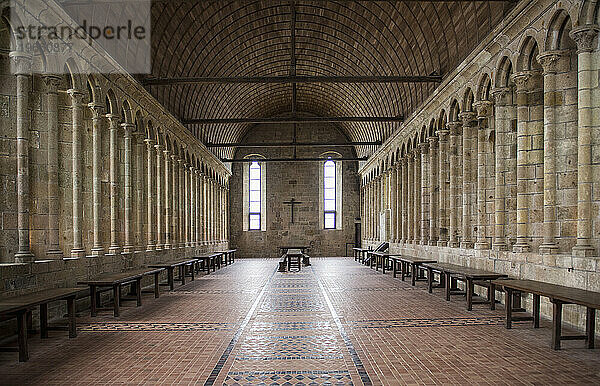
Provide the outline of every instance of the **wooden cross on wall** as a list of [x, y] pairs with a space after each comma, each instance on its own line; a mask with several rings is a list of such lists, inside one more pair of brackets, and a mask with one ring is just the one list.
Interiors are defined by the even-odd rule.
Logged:
[[301, 203], [303, 202], [296, 201], [295, 198], [293, 198], [289, 201], [282, 202], [285, 204], [291, 206], [291, 223], [294, 223], [294, 209], [295, 205], [303, 204]]

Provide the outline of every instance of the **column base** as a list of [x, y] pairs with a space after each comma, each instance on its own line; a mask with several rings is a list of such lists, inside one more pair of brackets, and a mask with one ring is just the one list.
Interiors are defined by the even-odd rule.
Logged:
[[428, 245], [428, 240], [422, 240], [424, 239], [420, 240], [420, 245]]
[[155, 247], [153, 244], [150, 244], [146, 246], [146, 252], [150, 252], [154, 251]]
[[544, 254], [554, 254], [558, 252], [558, 245], [555, 243], [544, 243], [539, 246], [539, 253]]
[[163, 246], [161, 245], [156, 245], [155, 247], [155, 251], [161, 251], [163, 250]]
[[31, 263], [35, 261], [35, 255], [29, 251], [24, 251], [22, 252], [17, 252], [15, 255], [15, 262], [18, 263]]
[[86, 256], [85, 250], [81, 249], [72, 249], [71, 252], [71, 258], [82, 258]]
[[488, 242], [476, 242], [474, 246], [474, 249], [479, 250], [485, 250], [490, 249], [490, 246]]
[[125, 254], [130, 254], [134, 252], [135, 248], [134, 246], [124, 246], [123, 249], [122, 253]]
[[172, 247], [170, 243], [166, 243], [164, 246], [164, 249], [167, 250], [171, 249]]
[[438, 240], [437, 242], [437, 246], [440, 247], [446, 247], [448, 243], [447, 240]]
[[595, 249], [590, 245], [577, 245], [573, 247], [572, 252], [573, 255], [579, 257], [590, 257], [595, 256]]
[[448, 246], [451, 248], [458, 248], [460, 247], [460, 243], [457, 241], [449, 241]]
[[56, 259], [58, 260], [63, 258], [63, 254], [62, 250], [57, 249], [47, 250], [46, 254], [49, 259]]
[[508, 246], [505, 242], [497, 241], [499, 242], [494, 242], [492, 246], [492, 250], [497, 251], [508, 251]]
[[429, 241], [428, 245], [431, 246], [436, 246], [437, 244], [437, 240], [429, 240]]
[[474, 243], [470, 241], [462, 241], [460, 244], [460, 248], [466, 249], [470, 249], [474, 248]]
[[513, 246], [513, 252], [518, 253], [522, 253], [531, 252], [531, 247], [529, 244], [525, 243], [521, 243], [517, 242], [518, 243]]
[[108, 253], [111, 255], [116, 255], [120, 254], [121, 250], [122, 249], [118, 246], [111, 246], [110, 248], [109, 246]]

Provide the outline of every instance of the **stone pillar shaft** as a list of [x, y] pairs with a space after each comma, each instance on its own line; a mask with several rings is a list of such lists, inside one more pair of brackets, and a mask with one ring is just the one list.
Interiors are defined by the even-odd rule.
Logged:
[[463, 123], [463, 152], [462, 156], [463, 160], [463, 197], [462, 202], [463, 208], [462, 217], [462, 233], [461, 248], [466, 249], [473, 248], [472, 234], [471, 229], [471, 205], [473, 182], [473, 174], [471, 168], [472, 164], [473, 148], [472, 132], [476, 115], [472, 112], [465, 112], [459, 115]]
[[71, 252], [71, 257], [76, 258], [85, 257], [85, 252], [82, 240], [82, 217], [83, 213], [81, 200], [82, 188], [82, 161], [83, 157], [81, 137], [82, 115], [82, 104], [83, 94], [78, 91], [72, 89], [67, 91], [72, 99], [72, 181], [73, 196], [72, 198], [73, 220], [73, 244]]
[[396, 192], [395, 213], [395, 228], [396, 232], [394, 237], [396, 243], [401, 242], [402, 236], [402, 194], [403, 190], [402, 179], [402, 165], [401, 160], [397, 160], [395, 171], [396, 175], [396, 183], [395, 188]]
[[164, 246], [164, 233], [163, 224], [164, 220], [163, 199], [163, 173], [162, 175], [163, 145], [155, 145], [156, 155], [156, 222], [157, 226], [156, 227], [156, 241], [156, 250], [162, 250]]
[[489, 101], [480, 101], [475, 104], [478, 111], [478, 121], [479, 123], [477, 135], [478, 163], [477, 161], [477, 210], [478, 214], [477, 233], [477, 240], [474, 247], [481, 250], [491, 248], [487, 239], [486, 228], [487, 224], [486, 207], [487, 180], [486, 163], [488, 155], [488, 145], [487, 137], [489, 124], [488, 120], [492, 113], [493, 104]]
[[507, 142], [508, 135], [511, 130], [511, 121], [508, 112], [512, 90], [507, 87], [494, 89], [491, 93], [495, 99], [495, 126], [496, 136], [495, 151], [496, 155], [495, 160], [495, 202], [494, 200], [495, 214], [494, 241], [492, 245], [492, 249], [498, 251], [506, 251], [508, 247], [505, 228], [506, 220], [506, 161], [509, 150]]
[[179, 165], [178, 158], [175, 154], [171, 155], [172, 175], [172, 241], [172, 249], [175, 249], [179, 247], [180, 237], [180, 230], [179, 219], [180, 215], [179, 200]]
[[429, 228], [429, 245], [437, 245], [438, 237], [438, 228], [439, 230], [438, 221], [439, 209], [438, 186], [439, 182], [438, 171], [439, 164], [438, 163], [438, 137], [433, 136], [428, 138], [430, 145], [430, 150], [429, 154], [430, 158], [429, 162], [430, 166], [429, 181], [430, 179], [430, 185]]
[[396, 231], [396, 221], [397, 213], [396, 215], [397, 203], [397, 164], [392, 167], [390, 171], [389, 191], [390, 199], [390, 203], [389, 205], [391, 213], [390, 214], [390, 242], [397, 242]]
[[414, 215], [415, 211], [414, 209], [416, 204], [415, 195], [415, 161], [414, 154], [410, 153], [408, 156], [408, 192], [408, 204], [407, 233], [407, 243], [412, 243], [414, 240]]
[[132, 182], [132, 129], [135, 125], [128, 123], [123, 123], [121, 126], [123, 127], [124, 139], [124, 225], [124, 240], [123, 253], [133, 253], [132, 234], [133, 203]]
[[155, 190], [153, 184], [154, 178], [154, 150], [153, 152], [154, 142], [150, 139], [146, 139], [145, 141], [147, 149], [147, 220], [147, 235], [146, 250], [151, 251], [155, 249], [154, 236], [154, 207], [155, 209], [154, 194]]
[[120, 250], [118, 239], [119, 226], [118, 221], [118, 200], [119, 196], [118, 175], [118, 154], [117, 131], [119, 117], [112, 114], [106, 114], [109, 121], [109, 167], [110, 189], [110, 241], [109, 254], [118, 254]]
[[164, 220], [165, 228], [165, 240], [164, 249], [172, 249], [172, 218], [171, 205], [172, 201], [171, 192], [172, 183], [171, 158], [171, 152], [168, 150], [163, 150], [165, 166], [164, 177], [164, 194], [165, 198], [164, 202], [165, 222]]
[[[50, 259], [59, 259], [63, 257], [63, 253], [60, 248], [59, 237], [59, 176], [58, 170], [59, 160], [58, 112], [58, 86], [60, 82], [60, 78], [56, 76], [48, 76], [44, 78], [47, 88], [48, 120], [48, 219], [48, 247], [47, 254]], [[96, 126], [98, 121], [93, 121]], [[96, 234], [94, 239], [96, 241]]]
[[447, 246], [448, 238], [448, 229], [447, 218], [448, 210], [447, 206], [448, 200], [448, 192], [447, 188], [448, 174], [448, 138], [449, 130], [443, 129], [437, 132], [439, 139], [439, 154], [438, 158], [439, 164], [438, 170], [439, 182], [439, 191], [438, 232], [438, 239], [437, 246]]
[[414, 210], [413, 219], [413, 243], [417, 245], [420, 238], [420, 219], [421, 197], [421, 169], [420, 160], [421, 160], [419, 147], [417, 146], [414, 153], [414, 205], [413, 212]]
[[143, 133], [139, 132], [135, 135], [136, 159], [136, 166], [135, 170], [136, 176], [136, 189], [135, 187], [136, 195], [136, 244], [139, 251], [143, 250], [143, 234], [144, 212], [144, 155]]
[[402, 222], [402, 243], [407, 243], [410, 237], [408, 232], [409, 214], [410, 203], [409, 202], [410, 193], [409, 168], [409, 159], [411, 158], [406, 155], [402, 160]]
[[449, 227], [449, 237], [448, 246], [452, 248], [459, 248], [458, 229], [458, 220], [459, 172], [459, 155], [458, 151], [459, 147], [459, 139], [461, 123], [459, 122], [452, 122], [448, 124], [450, 131], [450, 149], [448, 155], [450, 159], [450, 204]]
[[423, 143], [418, 146], [420, 147], [421, 159], [421, 216], [420, 220], [421, 224], [421, 234], [420, 245], [427, 245], [429, 241], [429, 225], [430, 219], [429, 214], [429, 205], [431, 205], [429, 200], [430, 196], [430, 174], [429, 169], [432, 165], [429, 165], [429, 143]]

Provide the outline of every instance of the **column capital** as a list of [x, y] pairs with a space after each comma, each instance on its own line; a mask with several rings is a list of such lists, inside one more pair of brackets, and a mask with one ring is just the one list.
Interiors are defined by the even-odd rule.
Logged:
[[419, 159], [420, 155], [420, 151], [421, 151], [418, 145], [417, 144], [413, 150], [413, 154], [412, 155], [415, 160]]
[[536, 57], [536, 59], [543, 69], [543, 75], [551, 74], [555, 74], [557, 71], [557, 67], [556, 65], [560, 58], [569, 54], [563, 50], [553, 50], [551, 51], [547, 51], [540, 54]]
[[122, 122], [120, 125], [121, 127], [126, 128], [135, 128], [135, 125], [131, 123], [126, 122]]
[[495, 101], [496, 105], [503, 106], [505, 106], [509, 104], [508, 98], [511, 94], [512, 92], [512, 88], [510, 87], [498, 87], [491, 90], [491, 94]]
[[42, 78], [45, 84], [47, 89], [47, 93], [51, 93], [56, 94], [58, 91], [58, 87], [60, 83], [61, 79], [58, 75], [50, 74], [51, 75], [46, 75], [42, 76]]
[[116, 126], [118, 123], [120, 119], [120, 117], [121, 116], [110, 113], [109, 113], [104, 116], [109, 120], [109, 124], [110, 123], [112, 128], [116, 128]]
[[451, 137], [452, 136], [455, 136], [460, 135], [461, 130], [462, 126], [462, 122], [457, 121], [453, 121], [448, 123], [447, 123], [446, 127], [447, 126], [450, 132]]
[[431, 149], [432, 148], [434, 148], [436, 146], [439, 139], [437, 136], [429, 136], [431, 137], [427, 137], [428, 142], [429, 141]]
[[160, 144], [156, 144], [155, 146], [154, 144], [154, 148], [158, 151], [157, 152], [163, 151], [161, 150], [165, 147], [164, 146]]
[[475, 117], [476, 119], [476, 113], [471, 111], [466, 111], [464, 112], [459, 114], [459, 117], [462, 121], [464, 126], [470, 127], [471, 126], [476, 122]]
[[595, 47], [594, 43], [594, 39], [597, 37], [600, 30], [600, 26], [593, 24], [590, 24], [582, 26], [576, 27], [570, 31], [569, 36], [577, 43], [578, 53], [585, 52], [589, 52], [593, 51]]
[[422, 155], [423, 154], [428, 154], [429, 150], [429, 143], [427, 142], [423, 142], [418, 145], [420, 149]]
[[400, 166], [400, 162], [402, 161], [398, 160], [394, 163], [393, 168], [394, 170], [398, 170], [399, 169], [401, 165]]
[[71, 97], [73, 106], [81, 106], [82, 104], [83, 99], [84, 95], [83, 93], [75, 89], [69, 89], [68, 91], [67, 89], [67, 94]]
[[163, 150], [163, 153], [165, 157], [165, 160], [167, 160], [172, 157], [170, 155], [171, 153], [171, 151], [169, 150]]
[[178, 155], [177, 155], [173, 153], [174, 154], [170, 154], [172, 155], [170, 156], [174, 164], [177, 162], [179, 162], [179, 160]]
[[529, 91], [529, 81], [535, 73], [532, 71], [520, 71], [522, 72], [517, 72], [511, 75], [511, 80], [515, 83], [517, 91], [518, 92], [524, 92]]
[[30, 54], [20, 51], [12, 51], [9, 55], [12, 60], [13, 65], [11, 68], [15, 76], [16, 75], [30, 75], [31, 73], [32, 56]]
[[149, 149], [153, 148], [154, 142], [152, 139], [147, 138], [145, 139], [144, 140], [144, 141]]
[[480, 119], [484, 119], [492, 115], [493, 111], [493, 104], [491, 101], [487, 100], [482, 100], [474, 103], [473, 105], [477, 111], [477, 118]]
[[88, 106], [92, 112], [92, 115], [93, 119], [99, 119], [101, 115], [104, 108], [103, 106], [93, 103], [89, 103]]
[[436, 131], [436, 133], [439, 137], [440, 142], [446, 142], [448, 138], [449, 132], [450, 131], [446, 129], [443, 129]]

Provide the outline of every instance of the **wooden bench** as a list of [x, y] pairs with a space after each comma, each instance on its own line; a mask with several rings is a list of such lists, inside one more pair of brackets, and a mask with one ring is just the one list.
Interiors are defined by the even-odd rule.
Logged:
[[303, 251], [299, 249], [288, 249], [286, 254], [287, 258], [287, 270], [289, 271], [293, 268], [297, 268], [298, 271], [301, 271], [302, 261], [305, 255]]
[[233, 263], [235, 260], [235, 256], [234, 256], [237, 249], [229, 249], [231, 250], [220, 251], [218, 252], [223, 254], [224, 261], [223, 259], [223, 261], [225, 265], [233, 264]]
[[[194, 276], [195, 266], [198, 261], [198, 258], [192, 258], [161, 263], [157, 263], [149, 265], [150, 268], [161, 268], [167, 270], [167, 283], [161, 283], [160, 285], [168, 286], [171, 291], [175, 290], [174, 289], [174, 281], [180, 281], [181, 285], [185, 285], [186, 281], [186, 277], [191, 277], [192, 282], [195, 278]], [[179, 274], [178, 278], [175, 278], [174, 271], [177, 267], [179, 270]], [[189, 273], [186, 272], [186, 267], [190, 267]]]
[[207, 253], [196, 256], [195, 257], [198, 261], [202, 267], [202, 270], [206, 271], [207, 274], [210, 274], [211, 267], [215, 273], [218, 266], [220, 269], [220, 262], [219, 260], [222, 255], [222, 252], [210, 252], [212, 253]]
[[[40, 331], [42, 339], [48, 338], [48, 331], [53, 330], [69, 330], [69, 338], [75, 338], [77, 335], [76, 327], [75, 300], [77, 296], [85, 292], [86, 288], [55, 288], [0, 300], [0, 316], [4, 318], [17, 318], [18, 347], [0, 347], [0, 351], [7, 352], [19, 351], [19, 361], [23, 362], [28, 361], [29, 356], [27, 340], [28, 332], [28, 316], [38, 305], [40, 308]], [[65, 300], [67, 304], [68, 316], [68, 327], [52, 327], [48, 326], [48, 304], [52, 302]]]
[[[559, 350], [561, 345], [561, 340], [585, 340], [587, 349], [594, 349], [595, 319], [595, 310], [600, 308], [600, 293], [542, 282], [529, 280], [504, 279], [491, 282], [497, 286], [502, 286], [505, 292], [506, 324], [506, 328], [510, 330], [513, 321], [525, 320], [529, 320], [533, 319], [533, 324], [534, 328], [539, 328], [540, 312], [540, 296], [548, 297], [553, 305], [553, 317], [552, 340], [551, 347], [555, 350]], [[575, 304], [587, 307], [586, 318], [586, 335], [569, 335], [565, 336], [561, 334], [562, 324], [562, 308], [563, 304]], [[513, 316], [512, 293], [515, 291], [526, 293], [531, 293], [533, 296], [533, 306], [532, 317], [517, 317]]]
[[[390, 265], [390, 258], [394, 257], [399, 255], [395, 254], [391, 254], [383, 252], [371, 252], [373, 256], [371, 262], [374, 263], [376, 271], [377, 271], [381, 265], [381, 267], [384, 274], [386, 273], [386, 269], [389, 269]], [[373, 264], [371, 264], [372, 268]]]
[[[490, 309], [495, 310], [495, 285], [492, 281], [504, 277], [508, 275], [446, 263], [426, 263], [422, 266], [427, 269], [428, 292], [431, 293], [433, 288], [433, 277], [434, 273], [439, 273], [440, 277], [440, 286], [444, 285], [445, 291], [445, 298], [449, 302], [451, 294], [461, 294], [453, 284], [457, 280], [465, 282], [466, 292], [467, 310], [472, 310], [472, 305], [490, 303]], [[482, 281], [489, 282], [488, 293], [488, 299], [481, 301], [473, 301], [474, 285]]]
[[354, 259], [355, 261], [364, 262], [366, 252], [370, 250], [364, 248], [360, 248], [354, 247], [353, 250], [354, 255]]
[[401, 280], [404, 281], [405, 277], [409, 276], [409, 266], [410, 270], [411, 282], [412, 286], [416, 286], [416, 281], [420, 279], [419, 273], [420, 269], [422, 270], [422, 265], [429, 263], [435, 263], [438, 261], [431, 259], [427, 259], [404, 255], [394, 255], [389, 258], [393, 261], [393, 277], [396, 278], [397, 277], [398, 267], [400, 267]]
[[[95, 317], [98, 311], [105, 310], [113, 310], [113, 315], [117, 318], [120, 314], [119, 308], [122, 300], [132, 300], [121, 298], [121, 286], [131, 284], [135, 286], [135, 299], [138, 307], [142, 305], [142, 294], [141, 281], [144, 276], [154, 275], [155, 280], [154, 289], [155, 298], [159, 297], [159, 275], [165, 269], [161, 267], [154, 267], [152, 268], [146, 268], [131, 270], [119, 273], [112, 273], [104, 274], [96, 278], [79, 282], [79, 284], [83, 284], [88, 285], [90, 289], [91, 311], [91, 316]], [[101, 307], [100, 298], [100, 293], [103, 287], [108, 290], [112, 289], [113, 295], [113, 307]]]

